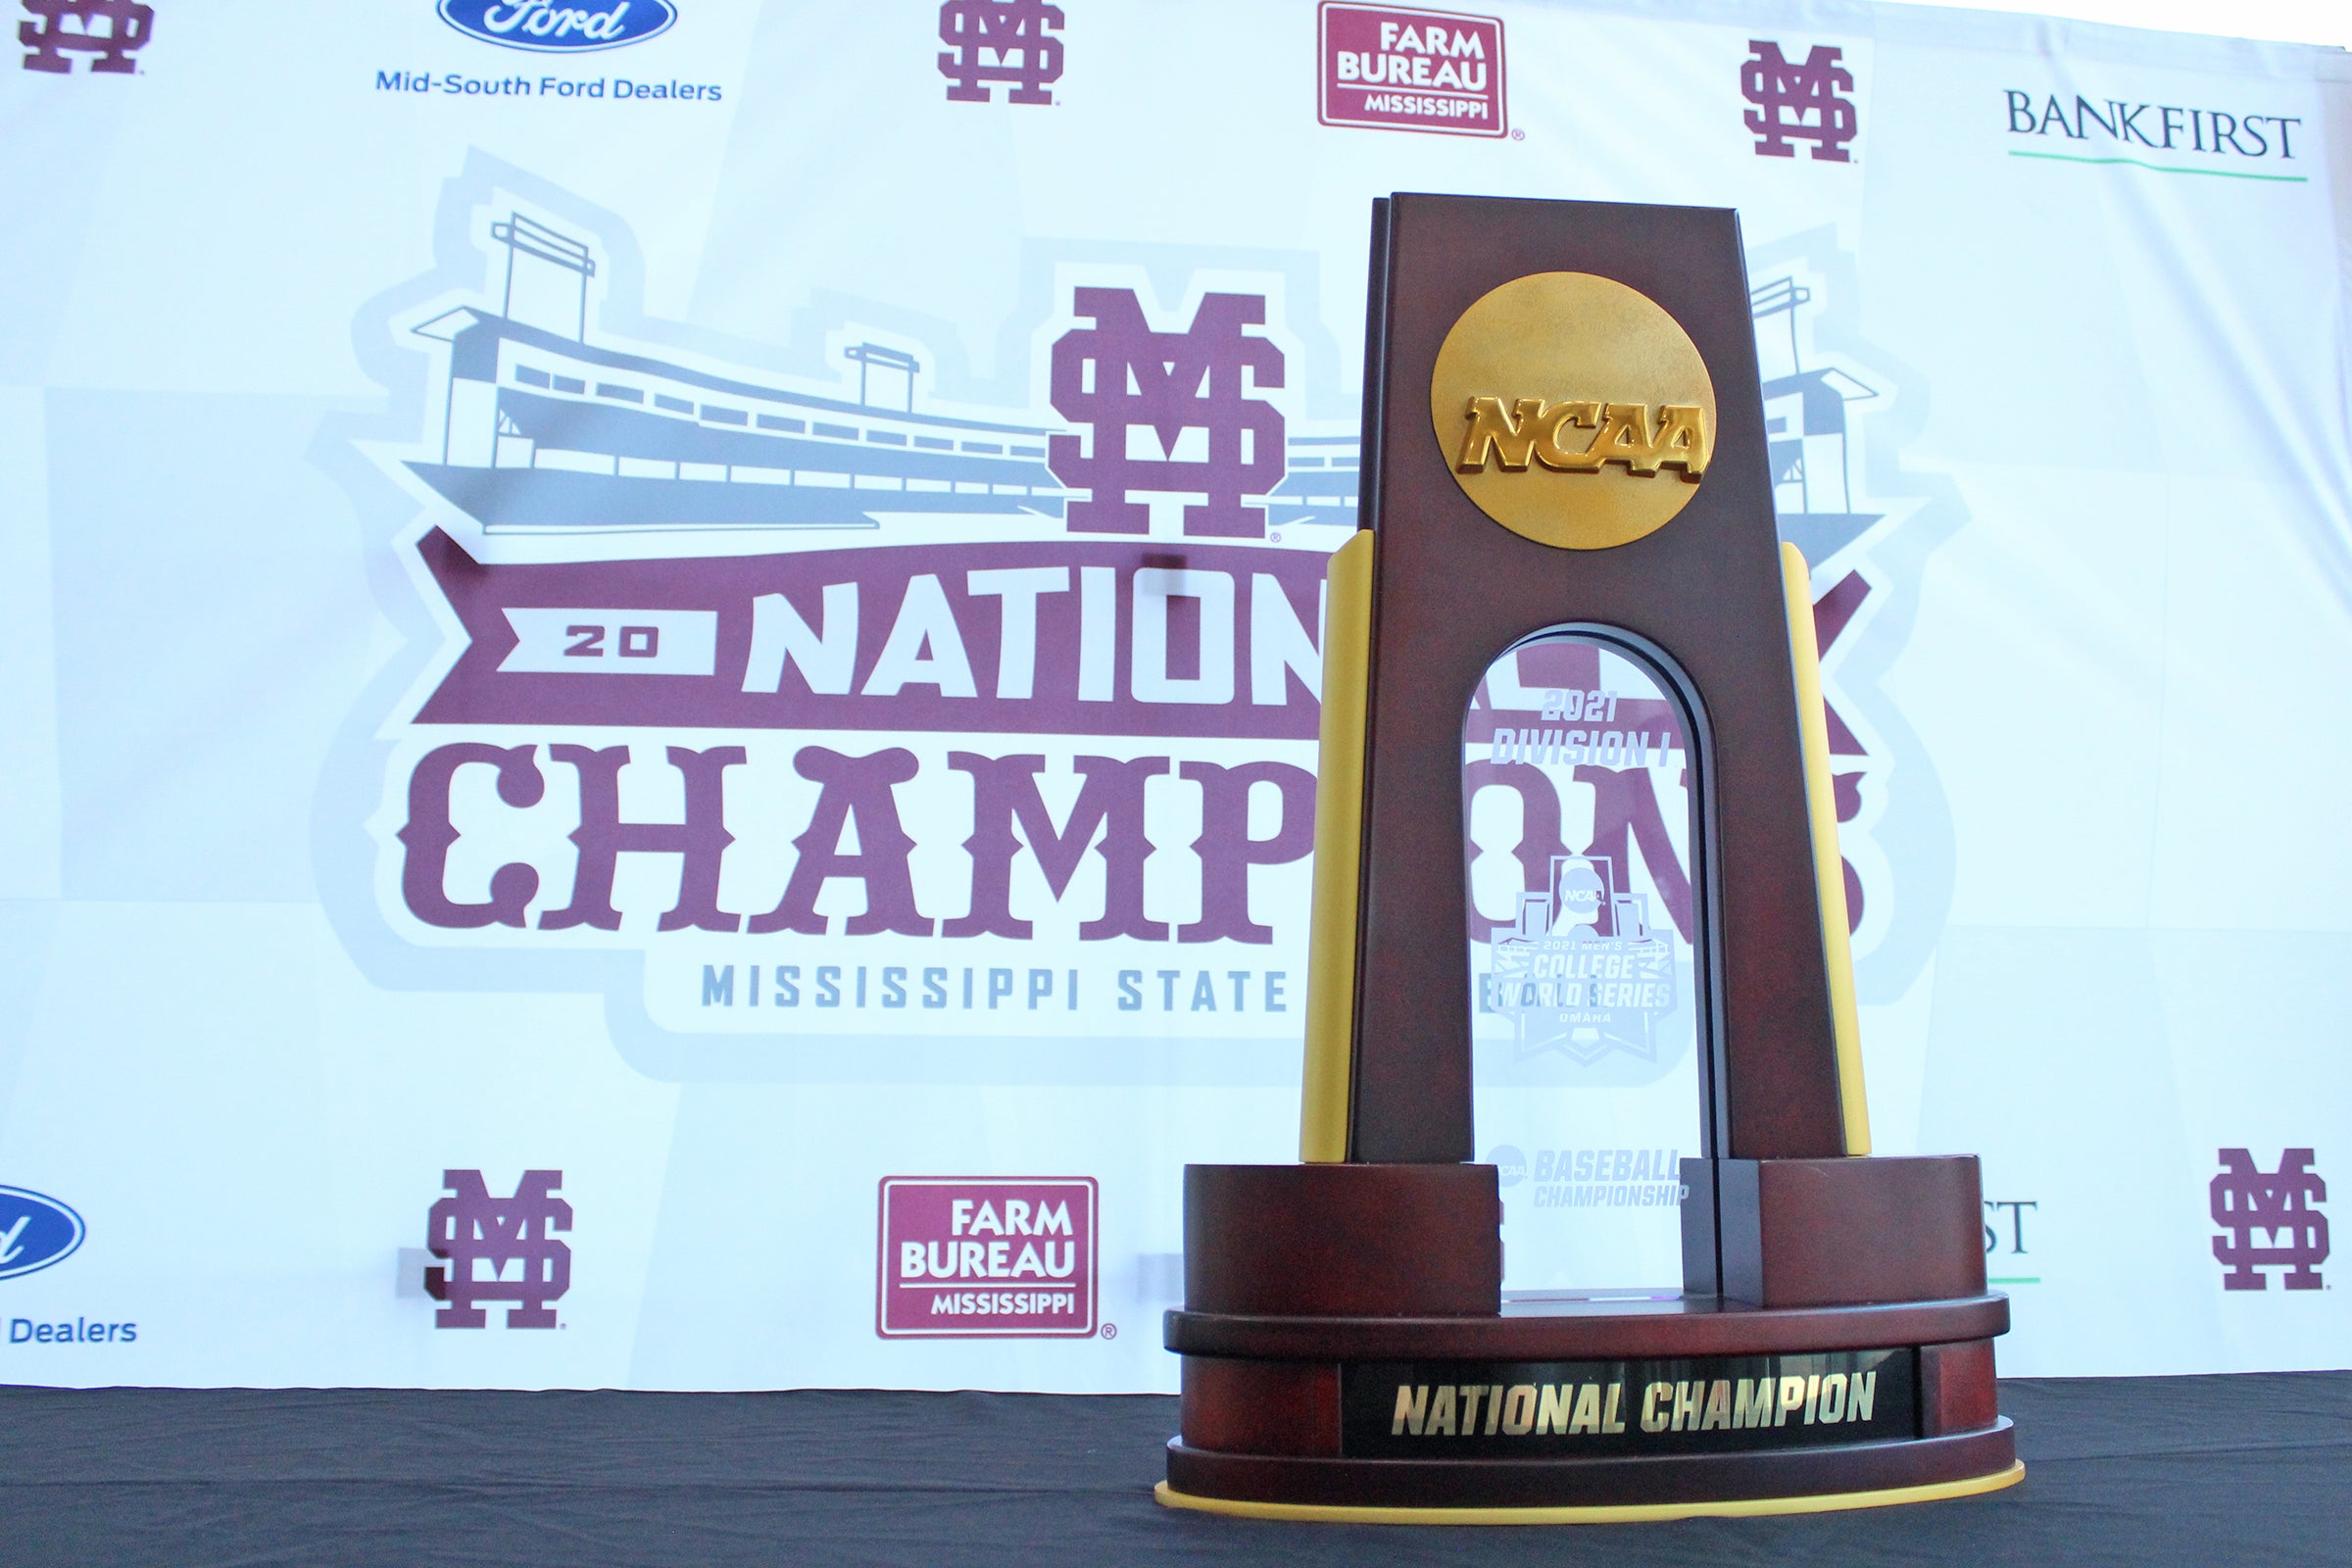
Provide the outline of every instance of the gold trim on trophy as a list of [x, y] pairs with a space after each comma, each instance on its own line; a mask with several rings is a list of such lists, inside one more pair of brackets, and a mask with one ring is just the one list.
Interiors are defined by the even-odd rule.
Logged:
[[1808, 565], [1796, 545], [1785, 541], [1780, 545], [1797, 700], [1806, 792], [1833, 1018], [1845, 1154], [1866, 1155], [1871, 1150], [1842, 860], [1838, 842], [1837, 817]]
[[1551, 1525], [1639, 1523], [1701, 1517], [1763, 1517], [1851, 1510], [1976, 1495], [2004, 1489], [2025, 1479], [2026, 1465], [2014, 1460], [2007, 1468], [1985, 1476], [1893, 1488], [1760, 1498], [1645, 1503], [1516, 1506], [1466, 1506], [1309, 1504], [1217, 1498], [1184, 1494], [1162, 1481], [1153, 1490], [1158, 1504], [1237, 1517], [1360, 1524], [1452, 1525]]
[[1329, 563], [1320, 721], [1300, 1146], [1304, 1162], [1338, 1162], [1347, 1158], [1363, 808], [1375, 534], [1358, 531], [1334, 553]]

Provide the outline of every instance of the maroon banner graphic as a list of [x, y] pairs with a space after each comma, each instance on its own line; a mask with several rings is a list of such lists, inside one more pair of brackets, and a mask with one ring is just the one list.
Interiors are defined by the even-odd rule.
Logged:
[[419, 554], [466, 628], [470, 644], [416, 717], [421, 724], [531, 724], [1313, 739], [1317, 729], [1323, 552], [1192, 543], [1056, 541], [878, 547], [754, 557], [483, 565], [438, 530], [419, 541]]

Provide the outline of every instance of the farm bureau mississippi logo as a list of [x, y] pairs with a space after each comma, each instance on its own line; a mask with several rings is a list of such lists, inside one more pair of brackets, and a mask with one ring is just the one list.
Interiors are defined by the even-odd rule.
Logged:
[[429, 1209], [427, 1250], [443, 1266], [426, 1268], [423, 1287], [429, 1297], [444, 1303], [435, 1316], [435, 1328], [482, 1328], [488, 1323], [482, 1302], [512, 1302], [504, 1320], [507, 1328], [554, 1328], [559, 1325], [552, 1303], [568, 1292], [571, 1249], [553, 1234], [571, 1230], [572, 1205], [556, 1195], [564, 1179], [559, 1170], [525, 1170], [511, 1197], [492, 1196], [479, 1169], [445, 1170], [442, 1182], [449, 1192]]
[[1085, 1338], [1097, 1333], [1097, 1184], [1094, 1178], [977, 1178], [887, 1177], [879, 1184], [877, 1334], [885, 1338]]
[[1508, 134], [1504, 89], [1503, 24], [1496, 18], [1324, 1], [1320, 8], [1320, 121], [1323, 124], [1497, 137]]
[[[2282, 1284], [2287, 1291], [2321, 1290], [2325, 1281], [2317, 1268], [2330, 1253], [2328, 1217], [2314, 1206], [2327, 1199], [2327, 1185], [2314, 1168], [2314, 1149], [2283, 1149], [2277, 1171], [2262, 1172], [2246, 1148], [2219, 1150], [2222, 1168], [2209, 1184], [2211, 1219], [2227, 1233], [2212, 1238], [2212, 1254], [2225, 1266], [2224, 1286], [2227, 1291], [2266, 1291], [2270, 1280], [2263, 1270], [2283, 1267]], [[2258, 1243], [2257, 1232], [2269, 1240]]]
[[574, 6], [556, 0], [439, 0], [439, 14], [450, 26], [482, 41], [512, 48], [548, 53], [580, 53], [614, 48], [641, 42], [668, 29], [678, 17], [672, 0], [612, 0], [603, 6]]
[[63, 74], [72, 73], [72, 54], [86, 55], [88, 73], [133, 74], [139, 69], [129, 56], [150, 42], [155, 9], [131, 0], [20, 0], [29, 19], [19, 23], [18, 38], [28, 49], [22, 63], [24, 70]]

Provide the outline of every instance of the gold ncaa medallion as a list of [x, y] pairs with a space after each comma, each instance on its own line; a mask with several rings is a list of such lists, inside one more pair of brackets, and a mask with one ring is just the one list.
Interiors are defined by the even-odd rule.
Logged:
[[1590, 273], [1558, 271], [1525, 275], [1494, 288], [1473, 304], [1450, 328], [1437, 358], [1430, 394], [1433, 427], [1454, 479], [1480, 510], [1517, 534], [1556, 548], [1604, 549], [1639, 540], [1671, 520], [1696, 493], [1711, 453], [1718, 410], [1705, 364], [1690, 336], [1661, 306], [1626, 284]]

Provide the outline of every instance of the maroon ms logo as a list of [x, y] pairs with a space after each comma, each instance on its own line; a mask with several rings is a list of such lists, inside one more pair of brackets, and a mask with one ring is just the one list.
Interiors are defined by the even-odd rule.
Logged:
[[149, 42], [154, 15], [153, 7], [130, 0], [20, 0], [31, 19], [19, 24], [19, 39], [28, 50], [23, 62], [24, 69], [58, 74], [72, 73], [71, 52], [91, 56], [87, 69], [92, 73], [132, 74], [137, 70], [129, 55]]
[[[2283, 1286], [2288, 1291], [2321, 1289], [2324, 1281], [2316, 1267], [2330, 1255], [2328, 1217], [2310, 1206], [2327, 1199], [2326, 1184], [2313, 1168], [2315, 1152], [2309, 1148], [2284, 1150], [2276, 1173], [2261, 1172], [2247, 1148], [2219, 1150], [2222, 1169], [2210, 1183], [2210, 1216], [2230, 1234], [2213, 1237], [2212, 1253], [2227, 1269], [2223, 1286], [2230, 1291], [2266, 1290], [2269, 1282], [2263, 1268], [2284, 1267]], [[2255, 1242], [2257, 1230], [2271, 1239], [2266, 1246]]]
[[1132, 290], [1083, 287], [1073, 290], [1073, 313], [1096, 323], [1064, 333], [1052, 350], [1050, 397], [1057, 414], [1093, 428], [1088, 451], [1076, 435], [1055, 434], [1049, 441], [1049, 466], [1065, 486], [1092, 490], [1091, 500], [1069, 502], [1065, 520], [1070, 531], [1146, 534], [1150, 524], [1149, 505], [1129, 500], [1129, 491], [1201, 493], [1204, 501], [1183, 508], [1184, 534], [1260, 538], [1265, 534], [1265, 509], [1244, 505], [1244, 499], [1270, 493], [1286, 475], [1286, 421], [1280, 411], [1251, 391], [1284, 385], [1285, 357], [1274, 341], [1243, 331], [1265, 320], [1263, 297], [1206, 293], [1186, 332], [1154, 332]]
[[953, 49], [938, 56], [939, 71], [951, 83], [945, 94], [950, 101], [993, 102], [991, 83], [1008, 84], [1007, 102], [1018, 104], [1051, 104], [1054, 98], [1045, 88], [1062, 75], [1063, 44], [1046, 33], [1062, 29], [1063, 11], [1041, 0], [944, 0], [939, 13], [939, 38]]
[[445, 1303], [434, 1319], [436, 1328], [482, 1328], [487, 1322], [480, 1301], [512, 1302], [505, 1321], [508, 1328], [554, 1328], [558, 1324], [552, 1303], [569, 1289], [570, 1249], [550, 1233], [571, 1230], [572, 1205], [554, 1195], [564, 1179], [561, 1170], [526, 1170], [511, 1198], [492, 1197], [480, 1170], [445, 1170], [444, 1185], [451, 1193], [430, 1206], [427, 1250], [447, 1266], [425, 1269], [426, 1295]]
[[1790, 64], [1777, 41], [1749, 40], [1751, 55], [1741, 68], [1742, 96], [1755, 107], [1744, 114], [1744, 122], [1758, 137], [1754, 151], [1760, 156], [1793, 158], [1792, 139], [1812, 141], [1811, 157], [1817, 161], [1850, 162], [1845, 146], [1858, 132], [1856, 109], [1851, 100], [1840, 95], [1853, 89], [1853, 75], [1838, 64], [1842, 53], [1838, 47], [1814, 46], [1802, 63]]

